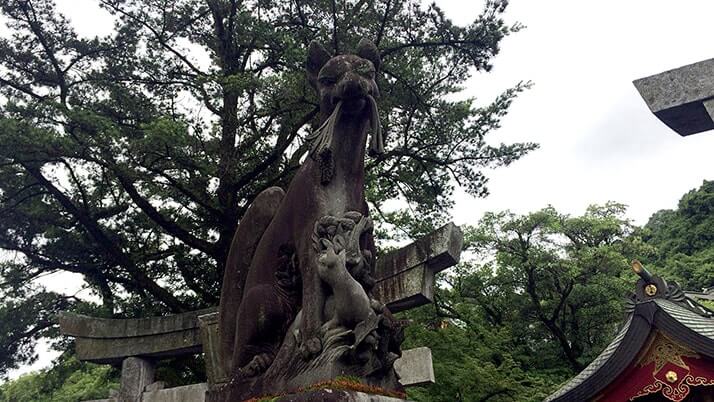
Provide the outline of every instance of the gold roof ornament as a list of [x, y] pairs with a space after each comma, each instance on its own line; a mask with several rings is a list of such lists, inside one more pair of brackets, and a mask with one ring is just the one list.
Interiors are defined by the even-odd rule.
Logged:
[[658, 290], [656, 285], [652, 284], [647, 284], [649, 285], [646, 285], [644, 290], [646, 295], [652, 297], [656, 295]]
[[671, 370], [665, 374], [665, 378], [666, 378], [668, 382], [673, 383], [677, 381], [678, 380], [678, 376], [676, 372]]
[[643, 265], [639, 260], [635, 259], [631, 261], [631, 264], [632, 270], [646, 282], [648, 283], [652, 283], [652, 276], [650, 273]]

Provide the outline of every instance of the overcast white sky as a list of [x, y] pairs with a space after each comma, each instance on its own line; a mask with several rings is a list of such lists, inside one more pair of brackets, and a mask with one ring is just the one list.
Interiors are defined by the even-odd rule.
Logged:
[[[515, 101], [497, 136], [501, 141], [536, 141], [542, 147], [508, 168], [499, 169], [490, 174], [490, 197], [477, 200], [461, 194], [454, 212], [456, 223], [476, 222], [485, 211], [507, 209], [524, 214], [551, 204], [561, 211], [576, 214], [582, 213], [589, 204], [612, 200], [629, 204], [629, 217], [643, 225], [654, 211], [674, 207], [684, 192], [701, 185], [703, 179], [714, 179], [714, 166], [711, 155], [714, 150], [714, 131], [682, 138], [660, 122], [649, 110], [631, 83], [635, 79], [714, 57], [712, 16], [714, 12], [714, 2], [706, 0], [611, 0], [589, 1], [555, 0], [513, 0], [508, 8], [507, 19], [524, 23], [528, 28], [503, 40], [501, 54], [495, 59], [493, 72], [475, 76], [468, 87], [468, 93], [485, 101], [519, 80], [532, 80], [536, 85]], [[459, 0], [437, 1], [457, 23], [468, 23], [479, 11], [469, 9]]]
[[[631, 83], [635, 79], [714, 57], [711, 40], [714, 36], [714, 3], [710, 0], [610, 0], [588, 1], [558, 0], [512, 0], [505, 18], [512, 22], [519, 21], [528, 27], [503, 41], [501, 54], [495, 59], [493, 72], [476, 75], [469, 83], [466, 93], [485, 103], [520, 80], [532, 80], [536, 85], [517, 99], [502, 126], [490, 139], [496, 142], [534, 141], [542, 147], [509, 167], [489, 173], [491, 195], [485, 199], [474, 199], [462, 193], [457, 196], [454, 218], [458, 224], [475, 224], [485, 211], [509, 209], [519, 213], [527, 213], [551, 204], [563, 212], [581, 214], [589, 204], [612, 200], [629, 204], [629, 217], [643, 225], [652, 213], [662, 208], [674, 208], [684, 192], [699, 186], [706, 179], [714, 179], [714, 165], [710, 156], [714, 147], [714, 131], [681, 138], [653, 116]], [[85, 35], [107, 34], [111, 31], [112, 19], [97, 7], [94, 0], [57, 0], [59, 9], [70, 17], [78, 32]], [[440, 0], [436, 1], [457, 24], [467, 24], [480, 13], [482, 1]], [[36, 364], [16, 372], [12, 376], [48, 365], [52, 353], [41, 351], [43, 358]], [[75, 284], [65, 282], [67, 292], [77, 288]]]

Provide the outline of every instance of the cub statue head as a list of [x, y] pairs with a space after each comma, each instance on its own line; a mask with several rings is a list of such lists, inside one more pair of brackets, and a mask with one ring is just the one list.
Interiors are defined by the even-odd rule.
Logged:
[[308, 80], [316, 91], [319, 99], [321, 113], [324, 123], [308, 138], [313, 141], [312, 153], [313, 157], [320, 155], [324, 158], [330, 153], [333, 133], [338, 120], [345, 119], [356, 121], [367, 118], [372, 134], [369, 150], [370, 155], [384, 153], [382, 134], [377, 105], [375, 99], [379, 97], [379, 90], [375, 79], [381, 63], [378, 49], [370, 40], [362, 39], [359, 43], [355, 54], [346, 54], [331, 56], [322, 45], [315, 41], [311, 42], [308, 50], [307, 71]]

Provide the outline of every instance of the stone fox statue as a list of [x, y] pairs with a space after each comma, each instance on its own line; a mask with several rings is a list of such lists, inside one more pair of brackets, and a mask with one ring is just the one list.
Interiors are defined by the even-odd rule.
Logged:
[[[355, 53], [331, 57], [322, 46], [313, 41], [309, 48], [307, 66], [308, 80], [317, 92], [320, 103], [321, 126], [308, 138], [312, 141], [310, 155], [299, 169], [286, 192], [276, 187], [267, 189], [256, 198], [241, 221], [234, 237], [227, 261], [220, 302], [220, 324], [221, 350], [227, 371], [235, 376], [255, 376], [266, 370], [272, 363], [289, 329], [295, 337], [296, 353], [306, 361], [320, 354], [324, 347], [320, 332], [328, 321], [339, 322], [335, 317], [326, 317], [328, 310], [334, 315], [344, 310], [331, 305], [340, 298], [331, 296], [332, 288], [320, 278], [319, 267], [327, 252], [331, 258], [341, 251], [341, 261], [360, 287], [355, 294], [368, 298], [374, 308], [363, 320], [373, 320], [385, 307], [372, 299], [370, 293], [373, 283], [370, 273], [374, 266], [375, 249], [371, 229], [352, 237], [352, 246], [338, 243], [320, 247], [316, 239], [316, 222], [327, 217], [353, 217], [355, 221], [369, 217], [364, 192], [364, 162], [368, 131], [372, 132], [369, 148], [371, 154], [383, 153], [383, 143], [375, 99], [379, 95], [375, 77], [380, 65], [379, 53], [372, 42], [361, 40]], [[352, 324], [356, 319], [341, 320]]]

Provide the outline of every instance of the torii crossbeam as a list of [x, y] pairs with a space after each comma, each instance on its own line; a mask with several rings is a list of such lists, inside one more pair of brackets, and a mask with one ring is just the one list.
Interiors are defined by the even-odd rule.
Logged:
[[650, 109], [662, 122], [682, 136], [686, 136], [714, 129], [714, 59], [710, 59], [651, 76], [635, 80], [633, 83]]

